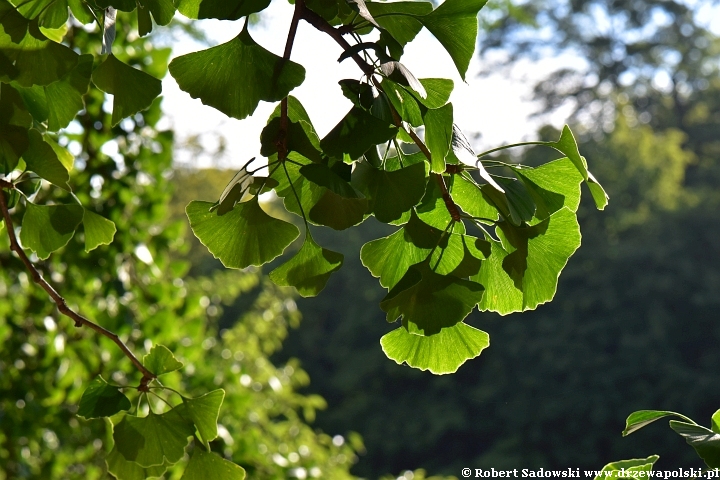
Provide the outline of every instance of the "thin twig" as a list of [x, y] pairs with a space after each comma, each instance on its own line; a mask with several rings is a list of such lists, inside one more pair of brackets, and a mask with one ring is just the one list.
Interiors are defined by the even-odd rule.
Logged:
[[[15, 252], [30, 273], [34, 281], [46, 291], [56, 305], [60, 313], [72, 319], [77, 327], [85, 326], [106, 337], [115, 343], [143, 375], [138, 390], [147, 391], [148, 385], [157, 376], [148, 370], [116, 334], [95, 323], [69, 308], [66, 301], [42, 276], [19, 244], [17, 240], [4, 191], [0, 190], [0, 207], [9, 239], [11, 251]], [[15, 189], [15, 185], [0, 179], [0, 188]]]
[[[281, 106], [280, 127], [276, 141], [276, 145], [278, 150], [278, 158], [282, 163], [286, 160], [288, 153], [287, 145], [288, 129], [288, 100], [287, 96], [281, 100]], [[279, 68], [282, 69], [285, 63], [290, 60], [291, 54], [297, 31], [298, 26], [304, 6], [304, 0], [296, 0], [294, 13], [291, 22], [282, 61]]]

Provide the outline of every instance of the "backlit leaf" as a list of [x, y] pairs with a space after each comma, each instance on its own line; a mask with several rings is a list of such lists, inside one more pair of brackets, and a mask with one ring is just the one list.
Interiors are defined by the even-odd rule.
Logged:
[[143, 357], [143, 364], [149, 371], [158, 376], [177, 370], [183, 367], [182, 362], [178, 361], [170, 350], [166, 347], [162, 345], [154, 345], [148, 354]]
[[400, 327], [382, 337], [380, 342], [383, 350], [388, 357], [399, 364], [406, 363], [411, 367], [429, 371], [435, 374], [446, 374], [453, 373], [467, 360], [478, 356], [483, 350], [489, 346], [489, 338], [488, 334], [461, 322], [451, 327], [444, 328], [434, 335], [426, 336], [409, 333], [405, 327]]
[[215, 257], [219, 259], [227, 268], [245, 268], [251, 265], [259, 266], [270, 261], [283, 253], [285, 249], [299, 234], [299, 230], [293, 225], [267, 215], [260, 207], [256, 198], [239, 204], [231, 211], [223, 215], [209, 211], [213, 204], [208, 202], [194, 201], [187, 206], [186, 211], [193, 232]]
[[191, 420], [195, 425], [202, 438], [206, 443], [215, 439], [218, 435], [217, 422], [221, 405], [225, 396], [225, 391], [222, 389], [218, 389], [195, 398], [183, 399], [183, 403], [180, 411], [182, 416]]
[[280, 286], [294, 286], [302, 297], [310, 297], [318, 295], [324, 288], [331, 274], [341, 268], [344, 256], [339, 253], [320, 247], [308, 232], [301, 248], [291, 259], [270, 272], [269, 277], [276, 284]]
[[45, 142], [41, 133], [34, 129], [29, 130], [29, 146], [23, 155], [28, 170], [32, 171], [42, 178], [68, 191], [70, 190], [68, 185], [69, 175], [65, 167], [59, 160], [57, 155], [51, 146]]
[[358, 158], [372, 146], [383, 143], [394, 137], [398, 128], [388, 123], [358, 107], [353, 107], [348, 113], [321, 141], [321, 146], [324, 153], [328, 155], [339, 159], [343, 158], [343, 154], [347, 154], [353, 159]]
[[374, 16], [377, 23], [391, 35], [398, 42], [403, 46], [412, 41], [422, 28], [422, 24], [412, 16], [417, 15], [424, 15], [432, 12], [432, 3], [428, 2], [415, 2], [401, 1], [399, 2], [370, 2], [366, 4], [369, 12]]
[[453, 108], [452, 104], [447, 104], [439, 109], [428, 109], [424, 115], [425, 131], [425, 139], [426, 145], [430, 151], [432, 159], [431, 166], [431, 170], [436, 173], [444, 173], [446, 168], [445, 159], [451, 146], [453, 133]]
[[583, 178], [568, 158], [564, 158], [547, 163], [535, 168], [514, 168], [515, 173], [524, 184], [537, 207], [535, 214], [537, 218], [543, 219], [564, 207], [576, 213], [580, 202], [580, 185]]
[[113, 95], [112, 126], [116, 125], [124, 118], [150, 107], [155, 98], [162, 92], [161, 81], [142, 71], [136, 69], [118, 60], [114, 55], [110, 54], [101, 65], [96, 68], [92, 75], [92, 81], [100, 90]]
[[716, 469], [720, 468], [720, 434], [699, 425], [673, 420], [669, 422], [671, 428], [685, 439], [688, 444], [693, 447], [698, 455], [710, 469]]
[[269, 4], [271, 0], [175, 0], [178, 11], [187, 17], [194, 19], [202, 19], [213, 18], [227, 20], [236, 20], [244, 16], [264, 10]]
[[128, 410], [132, 407], [129, 399], [122, 393], [118, 387], [110, 385], [99, 375], [90, 383], [84, 392], [79, 404], [77, 415], [87, 419], [112, 416], [124, 410]]
[[83, 220], [85, 239], [85, 251], [88, 252], [93, 250], [100, 245], [108, 245], [112, 243], [115, 234], [117, 230], [114, 222], [99, 215], [85, 208], [83, 216]]
[[652, 471], [653, 465], [660, 457], [656, 455], [641, 459], [635, 459], [618, 461], [607, 464], [603, 468], [595, 478], [595, 480], [626, 478], [644, 478], [649, 476], [645, 472]]
[[143, 467], [159, 466], [168, 463], [173, 464], [177, 462], [183, 457], [185, 448], [188, 443], [188, 438], [194, 434], [195, 429], [192, 423], [185, 420], [174, 409], [160, 415], [151, 412], [145, 417], [139, 417], [127, 415], [115, 426], [113, 435], [116, 450], [127, 460], [135, 462]]
[[142, 467], [135, 462], [127, 460], [119, 453], [115, 446], [106, 457], [108, 472], [119, 480], [141, 480], [162, 477], [167, 468], [167, 463], [162, 465], [149, 467]]
[[621, 435], [626, 436], [661, 418], [669, 416], [677, 416], [689, 422], [693, 422], [683, 415], [675, 412], [669, 411], [645, 410], [641, 410], [632, 413], [626, 420], [626, 426]]
[[201, 480], [212, 479], [235, 480], [245, 480], [245, 470], [241, 467], [227, 460], [212, 452], [208, 452], [201, 448], [195, 448], [192, 454], [181, 480]]
[[84, 210], [82, 206], [76, 204], [64, 205], [52, 205], [48, 206], [36, 205], [30, 202], [26, 202], [26, 211], [23, 218], [20, 239], [24, 247], [32, 250], [43, 260], [49, 257], [50, 253], [59, 249], [66, 245], [75, 232], [75, 230], [82, 220]]
[[500, 217], [498, 211], [483, 195], [481, 189], [474, 182], [460, 175], [453, 175], [450, 189], [452, 200], [465, 212], [474, 217], [495, 221]]
[[426, 336], [439, 333], [443, 328], [451, 327], [462, 321], [482, 299], [484, 288], [476, 282], [463, 280], [453, 276], [441, 275], [431, 270], [427, 263], [411, 266], [405, 275], [390, 291], [380, 304], [381, 308], [386, 312], [388, 322], [392, 322], [401, 317], [404, 324], [412, 326], [410, 330]]
[[388, 171], [375, 168], [371, 166], [366, 162], [356, 164], [351, 183], [368, 198], [368, 213], [372, 213], [380, 221], [386, 223], [399, 219], [403, 213], [408, 211], [420, 201], [424, 193], [427, 180], [424, 162], [410, 165], [395, 171]]
[[291, 61], [285, 61], [257, 44], [250, 36], [246, 25], [241, 33], [229, 42], [206, 50], [177, 57], [169, 65], [170, 72], [181, 88], [195, 98], [200, 98], [204, 104], [211, 106], [231, 117], [242, 119], [253, 113], [260, 101], [278, 101], [285, 97], [292, 89], [300, 85], [305, 77], [305, 69], [300, 65]]
[[471, 279], [485, 286], [486, 292], [480, 304], [480, 310], [489, 310], [504, 314], [536, 308], [540, 304], [550, 301], [553, 297], [557, 288], [558, 277], [570, 257], [580, 245], [580, 232], [575, 214], [564, 207], [534, 226], [517, 227], [502, 221], [495, 232], [502, 242], [491, 241], [492, 251], [488, 259], [483, 262], [480, 272]]

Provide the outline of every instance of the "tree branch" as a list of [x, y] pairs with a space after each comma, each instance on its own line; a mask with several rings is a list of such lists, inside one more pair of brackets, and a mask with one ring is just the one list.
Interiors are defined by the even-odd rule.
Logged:
[[97, 333], [108, 338], [116, 344], [142, 374], [139, 390], [146, 391], [149, 382], [157, 377], [148, 370], [116, 334], [93, 322], [69, 308], [66, 301], [42, 276], [17, 241], [5, 194], [2, 189], [15, 189], [15, 185], [4, 180], [0, 180], [0, 207], [9, 239], [11, 251], [15, 252], [30, 273], [34, 281], [46, 291], [56, 305], [60, 313], [72, 319], [77, 327], [85, 326], [93, 330]]
[[[276, 145], [278, 152], [278, 159], [283, 163], [288, 155], [287, 143], [288, 131], [288, 98], [286, 97], [281, 100], [281, 106], [280, 127], [276, 141]], [[304, 0], [296, 0], [294, 12], [289, 29], [283, 56], [283, 60], [280, 64], [280, 70], [286, 62], [290, 60], [292, 50], [302, 12], [305, 8], [304, 4]]]
[[[345, 39], [340, 31], [329, 24], [326, 20], [316, 13], [304, 7], [304, 3], [301, 8], [301, 18], [309, 23], [322, 32], [326, 33], [331, 37], [346, 51], [350, 50], [351, 46]], [[450, 196], [442, 174], [432, 173], [431, 175], [434, 179], [440, 188], [445, 205], [453, 220], [457, 222], [461, 221], [459, 209]], [[393, 116], [393, 119], [396, 126], [406, 131], [431, 164], [432, 164], [431, 153], [424, 143], [411, 128], [405, 130], [401, 118], [391, 103], [389, 103], [389, 108]], [[387, 94], [375, 75], [375, 71], [374, 67], [363, 60], [358, 53], [354, 53], [350, 56], [360, 68], [371, 80], [377, 89], [387, 95]], [[296, 13], [298, 11], [296, 2]]]

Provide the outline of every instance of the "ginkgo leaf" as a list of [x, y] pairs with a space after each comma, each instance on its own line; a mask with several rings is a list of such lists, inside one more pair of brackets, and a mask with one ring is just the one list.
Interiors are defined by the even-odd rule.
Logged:
[[187, 399], [183, 399], [182, 407], [179, 411], [183, 417], [191, 420], [194, 424], [203, 440], [207, 443], [215, 439], [218, 435], [217, 422], [220, 408], [223, 402], [226, 392], [222, 389], [217, 389], [198, 397]]
[[580, 186], [583, 179], [581, 175], [567, 157], [547, 163], [535, 168], [514, 168], [514, 172], [523, 183], [531, 196], [537, 208], [535, 214], [540, 219], [546, 218], [561, 208], [566, 207], [575, 213], [579, 206], [581, 193]]
[[720, 468], [720, 434], [700, 425], [683, 422], [675, 420], [671, 420], [669, 424], [672, 429], [686, 440], [687, 444], [693, 447], [698, 455], [705, 463], [709, 469], [716, 469]]
[[173, 464], [177, 462], [183, 457], [185, 448], [188, 443], [188, 438], [194, 434], [195, 429], [192, 423], [183, 419], [179, 413], [173, 409], [161, 415], [151, 412], [145, 417], [139, 417], [127, 415], [114, 427], [113, 438], [115, 442], [115, 447], [125, 460], [132, 461], [143, 467], [161, 466], [167, 463]]
[[299, 234], [298, 227], [267, 215], [260, 207], [256, 197], [248, 201], [237, 205], [228, 213], [221, 215], [217, 211], [211, 211], [213, 204], [208, 202], [194, 201], [187, 206], [186, 211], [193, 232], [215, 257], [219, 259], [228, 268], [245, 268], [251, 265], [259, 266], [270, 261], [283, 253], [285, 249]]
[[434, 374], [448, 374], [456, 372], [458, 368], [468, 360], [477, 357], [483, 350], [489, 346], [489, 334], [461, 322], [453, 326], [441, 329], [437, 334], [426, 336], [409, 333], [406, 328], [402, 326], [383, 336], [380, 342], [384, 353], [391, 359], [400, 364], [405, 363], [411, 367], [423, 370], [428, 370]]
[[248, 15], [262, 11], [270, 4], [270, 0], [175, 0], [178, 11], [189, 18], [196, 19], [205, 19], [212, 18], [224, 20], [236, 20]]
[[428, 109], [423, 117], [425, 125], [425, 142], [431, 154], [431, 171], [435, 173], [444, 173], [446, 168], [445, 159], [450, 149], [452, 143], [453, 133], [453, 108], [452, 104], [447, 104], [442, 107], [437, 109]]
[[657, 454], [643, 459], [634, 459], [618, 461], [610, 463], [604, 466], [602, 470], [596, 475], [595, 480], [627, 478], [637, 478], [650, 477], [646, 472], [652, 471], [654, 463], [660, 458]]
[[82, 220], [84, 210], [82, 206], [76, 204], [64, 205], [36, 205], [28, 201], [26, 205], [26, 211], [23, 218], [20, 239], [24, 247], [33, 250], [41, 260], [47, 259], [51, 253], [65, 246], [74, 234], [75, 230]]
[[349, 3], [354, 4], [357, 10], [360, 17], [361, 17], [376, 27], [380, 28], [379, 24], [375, 20], [369, 11], [366, 5], [364, 0], [348, 0]]
[[324, 288], [331, 274], [341, 268], [344, 256], [339, 253], [320, 247], [314, 240], [308, 231], [305, 240], [301, 248], [292, 258], [269, 273], [269, 278], [276, 284], [280, 286], [294, 286], [302, 297], [310, 297], [318, 295]]
[[158, 376], [177, 370], [183, 367], [183, 363], [177, 360], [172, 352], [166, 347], [162, 345], [154, 345], [148, 354], [143, 357], [143, 364], [149, 371]]
[[562, 130], [560, 138], [555, 142], [548, 142], [545, 144], [564, 154], [572, 162], [586, 181], [588, 179], [587, 164], [584, 158], [580, 155], [577, 143], [569, 127], [565, 125]]
[[481, 188], [471, 180], [460, 175], [453, 175], [452, 182], [449, 188], [453, 201], [466, 213], [474, 217], [491, 221], [496, 221], [499, 217], [499, 211], [484, 197]]
[[441, 275], [433, 271], [427, 262], [410, 267], [401, 280], [395, 285], [381, 302], [380, 306], [387, 314], [388, 323], [402, 317], [403, 324], [412, 325], [412, 331], [426, 336], [439, 333], [443, 328], [451, 327], [462, 321], [482, 299], [484, 288], [476, 282], [463, 280], [453, 276]]
[[393, 288], [406, 273], [410, 266], [424, 261], [440, 241], [442, 231], [423, 223], [413, 211], [407, 224], [390, 236], [374, 240], [365, 244], [361, 249], [360, 255], [362, 263], [370, 271], [373, 276], [378, 277], [381, 285], [386, 288]]
[[22, 154], [28, 170], [32, 171], [42, 178], [70, 192], [70, 188], [67, 183], [69, 179], [69, 174], [65, 167], [59, 160], [57, 155], [51, 146], [45, 142], [41, 133], [34, 129], [29, 129], [29, 148]]
[[103, 217], [85, 208], [83, 216], [83, 221], [85, 237], [85, 251], [89, 252], [101, 245], [107, 245], [111, 244], [117, 231], [115, 224], [110, 220]]
[[170, 74], [176, 79], [181, 89], [187, 92], [194, 98], [200, 98], [203, 103], [213, 107], [231, 117], [242, 119], [253, 113], [260, 101], [277, 101], [282, 99], [294, 88], [300, 85], [305, 77], [305, 69], [300, 65], [291, 61], [285, 61], [257, 44], [250, 36], [246, 24], [241, 33], [231, 41], [215, 47], [175, 58], [169, 65]]
[[401, 218], [402, 214], [408, 211], [419, 202], [424, 194], [427, 180], [425, 163], [418, 163], [393, 171], [388, 171], [375, 168], [371, 166], [366, 162], [358, 162], [353, 173], [352, 184], [369, 199], [367, 212], [374, 214], [376, 218], [382, 222], [387, 223]]
[[339, 159], [343, 159], [343, 154], [347, 154], [354, 159], [358, 158], [371, 147], [385, 142], [394, 137], [398, 128], [388, 123], [358, 107], [353, 107], [348, 113], [321, 141], [321, 148], [325, 154]]
[[396, 72], [407, 82], [407, 85], [418, 93], [419, 96], [423, 99], [427, 99], [427, 93], [423, 85], [412, 73], [406, 66], [397, 61], [387, 61], [380, 64], [380, 70], [385, 76], [390, 77]]
[[478, 29], [477, 15], [488, 0], [447, 0], [429, 14], [414, 17], [419, 21], [436, 37], [450, 55], [463, 80], [475, 49]]
[[166, 464], [149, 467], [143, 467], [133, 461], [126, 460], [119, 452], [115, 446], [106, 457], [106, 461], [108, 472], [119, 480], [142, 480], [162, 477], [170, 464]]
[[377, 2], [373, 1], [366, 4], [368, 11], [374, 16], [377, 23], [385, 30], [402, 46], [412, 41], [422, 28], [422, 23], [415, 19], [414, 16], [429, 14], [432, 10], [432, 3], [428, 2], [401, 1], [397, 2]]
[[[367, 209], [367, 200], [349, 183], [342, 178], [329, 167], [323, 164], [309, 164], [302, 167], [299, 173], [313, 183], [324, 188], [324, 193], [308, 212], [308, 218], [316, 224], [328, 226], [336, 230], [342, 230], [358, 224], [364, 220]], [[345, 168], [349, 174], [350, 166], [343, 163], [336, 163], [333, 168]]]
[[208, 452], [200, 448], [195, 448], [192, 454], [181, 480], [201, 480], [212, 479], [235, 480], [244, 480], [246, 473], [243, 468], [227, 460], [212, 452]]
[[596, 206], [600, 210], [604, 210], [608, 203], [609, 197], [602, 186], [592, 174], [592, 173], [588, 171], [588, 178], [587, 183]]
[[470, 145], [467, 139], [458, 126], [455, 124], [452, 125], [452, 139], [451, 146], [452, 153], [459, 162], [469, 166], [476, 167], [480, 176], [494, 188], [500, 192], [505, 193], [503, 189], [487, 171], [478, 159], [476, 154]]
[[128, 410], [132, 407], [129, 399], [120, 391], [119, 387], [110, 385], [99, 375], [90, 383], [84, 392], [79, 404], [77, 415], [87, 419], [112, 416], [124, 410]]
[[480, 310], [489, 310], [504, 314], [536, 308], [540, 304], [550, 301], [556, 292], [559, 275], [570, 257], [580, 245], [580, 231], [575, 214], [568, 209], [563, 207], [548, 218], [532, 226], [517, 227], [503, 221], [495, 231], [502, 242], [491, 241], [491, 253], [487, 260], [483, 262], [480, 272], [471, 279], [486, 287], [486, 293], [479, 306]]
[[[402, 120], [414, 127], [420, 127], [423, 123], [423, 119], [419, 104], [413, 95], [403, 86], [385, 77], [382, 82], [383, 89], [388, 100]], [[402, 135], [407, 135], [403, 131]]]
[[669, 416], [676, 416], [681, 418], [685, 421], [691, 423], [695, 423], [687, 417], [678, 413], [670, 411], [644, 410], [641, 410], [632, 413], [626, 420], [626, 426], [621, 435], [626, 436], [659, 419]]
[[145, 109], [149, 108], [153, 101], [162, 92], [161, 81], [146, 73], [136, 69], [118, 60], [114, 55], [110, 54], [101, 65], [96, 68], [92, 75], [92, 81], [100, 90], [113, 95], [112, 126], [116, 125], [124, 118]]

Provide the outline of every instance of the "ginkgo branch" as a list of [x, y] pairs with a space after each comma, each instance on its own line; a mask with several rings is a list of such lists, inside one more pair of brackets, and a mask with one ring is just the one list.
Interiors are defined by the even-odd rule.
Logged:
[[10, 244], [10, 248], [22, 261], [35, 283], [44, 289], [56, 305], [60, 313], [72, 319], [77, 327], [85, 326], [113, 341], [140, 372], [143, 376], [138, 389], [142, 391], [146, 391], [150, 382], [157, 376], [148, 370], [117, 335], [83, 316], [68, 307], [66, 300], [45, 280], [39, 271], [30, 260], [17, 240], [5, 193], [2, 189], [15, 190], [15, 184], [0, 179], [0, 206]]

